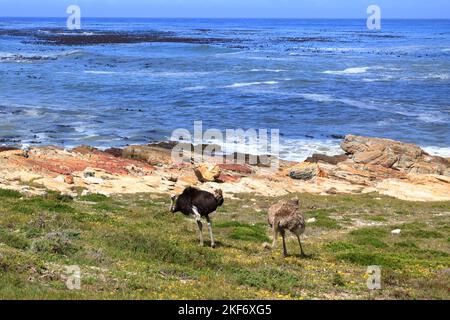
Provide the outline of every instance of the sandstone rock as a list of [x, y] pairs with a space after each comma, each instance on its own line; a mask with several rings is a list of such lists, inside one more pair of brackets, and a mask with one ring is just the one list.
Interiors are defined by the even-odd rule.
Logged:
[[319, 176], [320, 174], [320, 169], [318, 165], [305, 162], [294, 167], [290, 169], [289, 175], [292, 179], [303, 180], [311, 180]]
[[415, 145], [387, 139], [373, 138], [348, 135], [341, 144], [342, 148], [355, 163], [362, 164], [378, 165], [386, 168], [390, 168], [408, 173], [427, 174], [450, 175], [450, 162], [446, 159], [441, 157], [431, 156], [424, 151], [419, 147]]
[[151, 146], [130, 146], [123, 149], [122, 155], [123, 157], [138, 160], [143, 161], [152, 165], [168, 164], [171, 163], [171, 150], [166, 149], [155, 146], [149, 145]]
[[239, 182], [239, 181], [241, 178], [241, 176], [228, 174], [221, 173], [217, 179], [216, 180], [221, 183], [234, 183]]
[[0, 146], [0, 152], [10, 151], [14, 150], [16, 151], [20, 149], [14, 147]]
[[348, 160], [348, 156], [346, 155], [342, 155], [330, 156], [319, 154], [313, 154], [313, 156], [309, 157], [305, 160], [305, 162], [314, 163], [319, 163], [321, 162], [336, 165], [341, 162]]
[[225, 164], [218, 164], [218, 165], [222, 171], [223, 170], [235, 172], [243, 174], [252, 174], [253, 170], [247, 165], [235, 164], [229, 164], [223, 163]]
[[89, 154], [94, 153], [92, 152], [99, 150], [95, 148], [90, 146], [84, 145], [82, 145], [72, 149], [73, 152], [76, 152], [82, 154]]
[[65, 181], [65, 176], [59, 175], [61, 176], [56, 177], [54, 180], [60, 183], [64, 183]]
[[[231, 198], [233, 194], [244, 193], [258, 194], [268, 197], [285, 195], [296, 192], [305, 192], [317, 194], [348, 194], [376, 192], [402, 199], [420, 201], [450, 201], [450, 168], [448, 159], [431, 156], [416, 146], [390, 140], [348, 136], [342, 146], [349, 155], [332, 157], [315, 155], [302, 164], [279, 160], [279, 171], [263, 165], [236, 164], [232, 163], [221, 164], [223, 156], [207, 157], [201, 166], [194, 172], [190, 153], [187, 157], [188, 161], [183, 163], [173, 163], [171, 157], [171, 144], [166, 145], [134, 146], [126, 148], [122, 157], [116, 151], [109, 153], [93, 148], [84, 146], [70, 150], [53, 147], [41, 147], [30, 150], [28, 158], [23, 157], [21, 150], [11, 150], [0, 152], [0, 188], [17, 190], [30, 195], [51, 190], [71, 194], [76, 188], [85, 189], [90, 193], [98, 193], [107, 195], [133, 193], [181, 193], [186, 186], [195, 186], [204, 181], [202, 187], [211, 190], [217, 189], [217, 182], [222, 182], [220, 188]], [[29, 187], [23, 188], [23, 184], [33, 182]], [[244, 160], [251, 160], [247, 154]], [[156, 168], [147, 163], [157, 164]]]
[[123, 150], [119, 148], [109, 148], [105, 150], [105, 153], [109, 154], [115, 157], [119, 157], [118, 158], [123, 156]]
[[[384, 179], [375, 185], [376, 191], [383, 195], [387, 195], [393, 197], [404, 200], [413, 201], [450, 201], [450, 184], [443, 181], [432, 176], [413, 176], [409, 175], [408, 180], [390, 179]], [[445, 176], [439, 176], [443, 178]]]
[[220, 167], [218, 165], [214, 165], [203, 163], [194, 168], [194, 171], [197, 177], [200, 182], [212, 182], [219, 178], [221, 171]]
[[64, 182], [71, 185], [72, 184], [74, 184], [74, 179], [72, 175], [69, 175], [65, 176]]
[[235, 152], [235, 153], [229, 155], [223, 156], [223, 161], [224, 163], [228, 163], [244, 165], [248, 165], [256, 167], [270, 167], [273, 159], [270, 155], [259, 155], [247, 154]]

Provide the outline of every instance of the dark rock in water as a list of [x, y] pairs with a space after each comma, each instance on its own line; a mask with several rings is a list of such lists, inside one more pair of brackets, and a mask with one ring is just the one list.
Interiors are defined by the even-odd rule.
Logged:
[[321, 154], [313, 154], [313, 156], [309, 157], [305, 160], [305, 162], [314, 163], [324, 162], [329, 164], [336, 165], [341, 162], [348, 160], [348, 156], [347, 155], [343, 155], [329, 156]]
[[2, 136], [4, 137], [0, 138], [0, 143], [20, 143], [21, 141], [20, 137], [16, 136]]
[[110, 148], [105, 150], [105, 153], [107, 153], [115, 157], [118, 157], [119, 158], [123, 156], [123, 150], [119, 148]]
[[329, 38], [321, 37], [284, 37], [286, 38], [281, 38], [282, 41], [294, 42], [298, 43], [313, 42], [332, 42], [333, 40]]
[[108, 44], [140, 43], [178, 43], [201, 44], [223, 43], [230, 42], [230, 39], [220, 38], [209, 38], [201, 37], [197, 38], [191, 37], [182, 37], [160, 32], [135, 33], [117, 32], [107, 32], [100, 34], [63, 34], [65, 35], [57, 34], [39, 34], [34, 36], [41, 42], [49, 44], [60, 45], [85, 45]]
[[329, 136], [332, 137], [330, 138], [341, 140], [345, 139], [345, 136], [343, 135], [333, 134]]

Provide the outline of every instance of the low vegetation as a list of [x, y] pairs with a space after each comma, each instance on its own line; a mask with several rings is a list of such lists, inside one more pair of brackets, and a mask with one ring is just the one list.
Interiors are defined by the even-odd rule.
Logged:
[[[310, 299], [314, 298], [337, 299], [448, 299], [450, 282], [450, 203], [416, 203], [402, 201], [373, 194], [352, 196], [344, 195], [319, 196], [299, 193], [300, 204], [308, 219], [315, 218], [315, 222], [308, 224], [304, 240], [304, 249], [310, 256], [305, 259], [299, 258], [298, 245], [295, 238], [289, 238], [288, 245], [291, 256], [283, 259], [281, 247], [276, 250], [266, 250], [262, 243], [271, 241], [271, 232], [267, 225], [267, 209], [276, 199], [236, 194], [234, 200], [226, 199], [225, 205], [213, 219], [217, 248], [199, 247], [195, 222], [179, 214], [168, 214], [169, 198], [161, 195], [136, 195], [108, 197], [92, 195], [73, 200], [51, 192], [45, 197], [24, 198], [20, 193], [0, 189], [0, 299], [213, 299]], [[366, 285], [367, 278], [366, 271], [369, 265], [379, 265], [382, 269], [382, 289], [370, 293]], [[81, 290], [69, 290], [66, 285], [66, 266], [79, 266], [81, 273]], [[395, 229], [402, 229], [398, 236], [390, 232]]]

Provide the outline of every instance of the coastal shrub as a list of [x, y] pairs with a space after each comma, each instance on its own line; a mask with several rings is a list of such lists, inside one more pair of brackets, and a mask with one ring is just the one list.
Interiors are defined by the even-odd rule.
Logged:
[[364, 238], [371, 237], [382, 238], [388, 235], [388, 231], [386, 229], [382, 228], [376, 228], [378, 227], [373, 228], [367, 227], [369, 228], [362, 228], [350, 231], [350, 235], [357, 238]]
[[23, 199], [22, 206], [26, 207], [33, 208], [33, 211], [46, 211], [60, 213], [72, 213], [76, 210], [65, 202], [61, 201], [57, 199], [51, 199], [39, 197], [35, 197], [28, 199]]
[[93, 208], [97, 210], [111, 212], [115, 213], [123, 211], [123, 208], [107, 203], [99, 203], [93, 206]]
[[0, 242], [2, 242], [11, 247], [18, 249], [23, 249], [21, 250], [28, 248], [29, 244], [29, 241], [23, 235], [16, 233], [11, 232], [8, 230], [4, 228], [0, 227]]
[[405, 224], [399, 228], [403, 229], [403, 233], [405, 236], [417, 238], [433, 239], [437, 239], [445, 237], [439, 232], [434, 230], [429, 230], [425, 229], [428, 228], [427, 224], [420, 222], [414, 222], [412, 223]]
[[84, 201], [93, 202], [100, 202], [107, 201], [109, 198], [107, 196], [100, 194], [91, 194], [89, 195], [88, 195], [80, 197], [80, 200]]
[[26, 203], [18, 203], [20, 204], [11, 205], [8, 209], [9, 211], [28, 215], [32, 214], [36, 212], [36, 209], [32, 206]]
[[337, 273], [334, 273], [332, 280], [332, 285], [335, 286], [340, 287], [344, 287], [345, 285], [345, 283], [344, 279], [341, 274]]
[[416, 230], [408, 230], [404, 232], [404, 235], [407, 236], [418, 238], [432, 239], [436, 239], [443, 238], [443, 236], [440, 232], [431, 230], [418, 229]]
[[360, 251], [356, 251], [354, 252], [350, 252], [337, 255], [337, 259], [349, 262], [355, 264], [363, 266], [377, 265], [382, 267], [397, 268], [401, 266], [401, 262], [399, 260], [392, 257], [384, 253], [375, 253]]
[[77, 235], [72, 233], [72, 231], [66, 232], [59, 231], [55, 232], [48, 233], [45, 237], [35, 240], [32, 245], [32, 250], [35, 252], [44, 252], [53, 254], [64, 255], [69, 255], [74, 253], [79, 250], [72, 242], [70, 238], [78, 237]]
[[12, 190], [6, 189], [0, 189], [0, 198], [10, 198], [17, 199], [22, 197], [23, 196], [20, 192]]
[[327, 243], [327, 247], [330, 251], [335, 252], [352, 250], [356, 248], [356, 246], [350, 243], [346, 242], [336, 241], [337, 242], [332, 242], [328, 244]]
[[166, 238], [160, 238], [160, 236], [155, 234], [147, 235], [140, 233], [121, 232], [114, 235], [107, 235], [105, 238], [106, 244], [113, 249], [115, 253], [121, 255], [125, 254], [134, 258], [139, 257], [144, 260], [153, 260], [199, 268], [216, 268], [220, 264], [218, 258], [218, 253], [207, 248], [202, 248], [197, 245], [188, 248]]
[[233, 268], [230, 273], [234, 275], [236, 282], [240, 285], [244, 285], [252, 287], [285, 293], [291, 293], [295, 288], [304, 287], [303, 280], [296, 275], [284, 270], [279, 270], [270, 268], [266, 268], [257, 270], [253, 270]]
[[389, 245], [381, 240], [388, 234], [387, 230], [380, 228], [362, 228], [360, 229], [354, 230], [349, 233], [355, 243], [359, 245], [370, 246], [377, 248], [385, 248]]
[[378, 215], [374, 216], [370, 216], [369, 215], [368, 220], [378, 222], [385, 222], [388, 220], [383, 216]]
[[397, 247], [404, 248], [411, 248], [415, 249], [419, 247], [413, 242], [411, 241], [403, 241], [401, 242], [395, 243], [396, 248]]

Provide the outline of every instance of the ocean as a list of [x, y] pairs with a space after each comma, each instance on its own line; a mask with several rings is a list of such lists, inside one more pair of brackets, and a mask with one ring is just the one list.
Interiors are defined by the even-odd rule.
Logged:
[[369, 31], [364, 20], [331, 20], [159, 19], [83, 19], [81, 31], [66, 30], [66, 19], [0, 18], [0, 145], [55, 145], [70, 147], [85, 144], [102, 148], [169, 140], [174, 129], [181, 128], [193, 131], [194, 121], [203, 121], [203, 129], [280, 129], [281, 158], [299, 161], [314, 153], [340, 154], [339, 144], [343, 135], [350, 134], [389, 138], [417, 144], [432, 154], [450, 156], [450, 20], [383, 20], [381, 31]]

